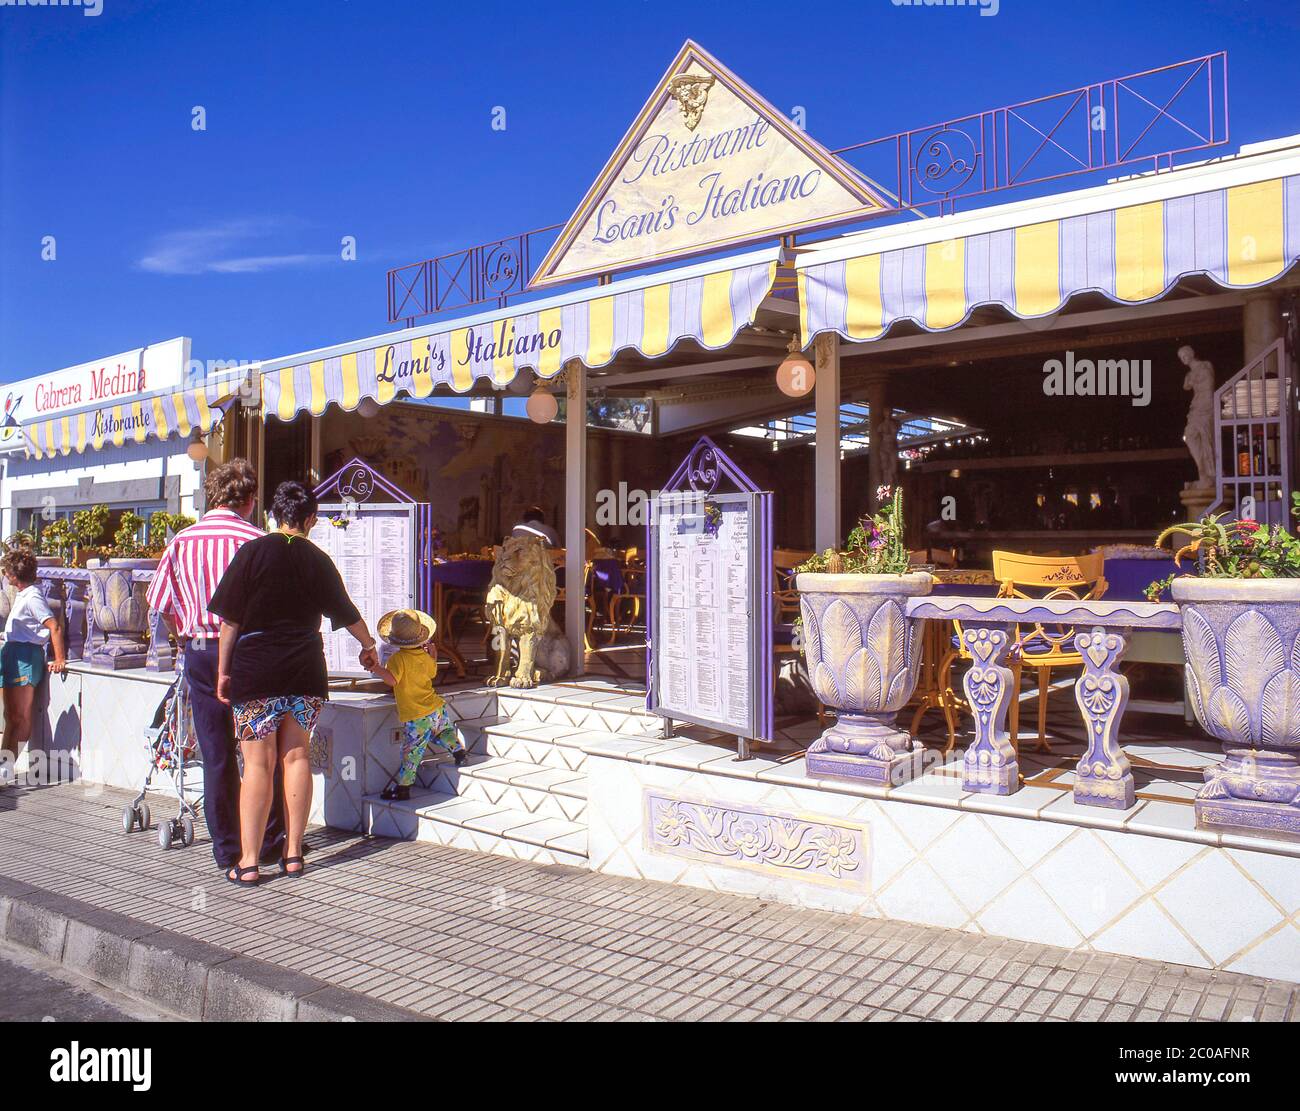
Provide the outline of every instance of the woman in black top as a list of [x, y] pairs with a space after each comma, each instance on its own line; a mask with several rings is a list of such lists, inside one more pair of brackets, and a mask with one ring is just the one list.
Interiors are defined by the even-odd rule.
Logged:
[[242, 856], [238, 866], [226, 873], [230, 881], [250, 886], [259, 882], [258, 855], [271, 804], [277, 757], [282, 765], [287, 830], [281, 872], [294, 878], [303, 875], [302, 839], [311, 803], [312, 783], [308, 754], [309, 736], [329, 692], [320, 623], [328, 616], [334, 629], [345, 626], [361, 646], [360, 664], [368, 669], [378, 664], [374, 639], [347, 593], [334, 562], [307, 538], [317, 516], [317, 498], [298, 482], [284, 482], [275, 491], [270, 511], [279, 528], [240, 547], [208, 605], [210, 611], [222, 618], [216, 697], [232, 706], [244, 763], [240, 800]]

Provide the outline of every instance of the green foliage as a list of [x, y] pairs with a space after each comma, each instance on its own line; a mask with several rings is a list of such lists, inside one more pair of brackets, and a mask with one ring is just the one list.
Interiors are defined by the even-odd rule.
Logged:
[[35, 550], [35, 540], [31, 532], [24, 530], [19, 530], [0, 542], [0, 550], [4, 553], [19, 549]]
[[163, 511], [153, 513], [149, 521], [148, 538], [148, 545], [151, 550], [158, 551], [165, 547], [169, 533], [174, 534], [194, 524], [194, 518], [181, 514], [173, 514]]
[[58, 557], [66, 559], [70, 555], [74, 542], [73, 530], [68, 519], [57, 519], [47, 524], [40, 534], [39, 551], [41, 555]]
[[122, 514], [119, 526], [113, 538], [113, 548], [116, 555], [123, 558], [133, 558], [141, 555], [144, 549], [139, 536], [146, 521], [139, 515], [129, 510]]
[[[1201, 576], [1216, 578], [1300, 578], [1300, 540], [1283, 527], [1266, 525], [1252, 520], [1226, 520], [1226, 514], [1213, 514], [1199, 521], [1175, 525], [1163, 531], [1156, 540], [1156, 547], [1162, 547], [1177, 534], [1187, 537], [1189, 541], [1175, 551], [1175, 562], [1180, 566], [1184, 556], [1195, 556], [1201, 561]], [[1149, 600], [1156, 602], [1180, 574], [1176, 573], [1149, 584], [1146, 593]], [[1300, 517], [1300, 492], [1292, 492], [1292, 515]]]
[[109, 511], [106, 505], [100, 504], [87, 509], [78, 511], [72, 515], [71, 531], [78, 547], [91, 548], [101, 544], [109, 518]]
[[864, 574], [903, 574], [909, 570], [909, 554], [906, 546], [901, 490], [882, 486], [877, 492], [877, 498], [883, 507], [873, 516], [864, 517], [850, 533], [844, 548], [840, 550], [831, 549], [815, 554], [794, 570], [801, 572], [853, 573]]

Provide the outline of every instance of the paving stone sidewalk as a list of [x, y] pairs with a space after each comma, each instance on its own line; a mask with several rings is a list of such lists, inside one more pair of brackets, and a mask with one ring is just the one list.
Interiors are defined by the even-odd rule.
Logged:
[[1300, 985], [881, 920], [865, 919], [434, 846], [372, 839], [320, 829], [310, 832], [309, 876], [300, 881], [277, 879], [251, 891], [235, 891], [214, 866], [205, 837], [189, 849], [160, 850], [154, 831], [124, 835], [119, 822], [128, 792], [69, 785], [0, 791], [0, 875], [299, 972], [430, 1017], [454, 1020], [1049, 1020], [1300, 1020]]

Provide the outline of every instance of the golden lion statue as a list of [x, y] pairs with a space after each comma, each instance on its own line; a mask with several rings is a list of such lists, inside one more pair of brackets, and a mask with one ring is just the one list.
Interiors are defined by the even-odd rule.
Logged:
[[[515, 688], [533, 688], [544, 676], [538, 666], [538, 648], [553, 623], [550, 614], [557, 595], [556, 577], [551, 557], [543, 540], [536, 536], [511, 536], [506, 539], [495, 562], [486, 601], [486, 610], [498, 656], [497, 672], [487, 680], [489, 686], [508, 685]], [[518, 643], [518, 662], [513, 676], [508, 677], [512, 655], [511, 640]]]

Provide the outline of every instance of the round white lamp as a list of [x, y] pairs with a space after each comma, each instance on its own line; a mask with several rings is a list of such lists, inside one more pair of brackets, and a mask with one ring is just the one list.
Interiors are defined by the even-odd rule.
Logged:
[[357, 408], [359, 415], [366, 419], [371, 419], [378, 415], [380, 407], [377, 401], [369, 397], [364, 397], [360, 402]]
[[816, 380], [815, 368], [808, 358], [803, 355], [798, 346], [798, 338], [794, 337], [791, 341], [789, 353], [779, 366], [776, 375], [777, 385], [783, 394], [796, 398], [805, 396], [813, 390]]
[[554, 420], [558, 413], [558, 403], [555, 397], [548, 390], [539, 387], [530, 394], [526, 403], [526, 411], [528, 416], [533, 422], [544, 425]]

